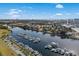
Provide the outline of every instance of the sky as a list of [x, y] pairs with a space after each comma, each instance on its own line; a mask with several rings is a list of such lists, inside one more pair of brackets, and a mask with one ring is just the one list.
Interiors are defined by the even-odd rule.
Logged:
[[0, 3], [0, 19], [51, 19], [49, 20], [56, 19], [70, 19], [79, 18], [79, 3]]

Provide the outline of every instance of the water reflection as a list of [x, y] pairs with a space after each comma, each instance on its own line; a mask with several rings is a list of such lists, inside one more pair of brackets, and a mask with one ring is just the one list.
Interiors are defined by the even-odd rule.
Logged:
[[[30, 30], [25, 30], [21, 28], [17, 27], [16, 27], [12, 29], [13, 33], [12, 31], [12, 36], [14, 36], [18, 41], [19, 42], [23, 42], [21, 43], [26, 44], [33, 48], [35, 50], [39, 51], [39, 52], [43, 54], [41, 55], [46, 55], [50, 56], [51, 55], [56, 55], [54, 56], [59, 55], [61, 54], [54, 53], [44, 48], [44, 46], [52, 42], [52, 41], [58, 43], [58, 47], [62, 48], [66, 48], [72, 50], [74, 50], [76, 54], [78, 54], [79, 56], [79, 40], [76, 40], [68, 39], [64, 37], [60, 38], [62, 37], [56, 36], [52, 36], [49, 34], [45, 34], [41, 32], [38, 32]], [[25, 34], [30, 35], [34, 37], [39, 37], [41, 40], [42, 41], [37, 44], [33, 44], [35, 43], [31, 42], [30, 41], [25, 39], [21, 37], [19, 37], [16, 35], [22, 32], [23, 33], [27, 33]], [[62, 40], [62, 38], [63, 38], [63, 39]]]

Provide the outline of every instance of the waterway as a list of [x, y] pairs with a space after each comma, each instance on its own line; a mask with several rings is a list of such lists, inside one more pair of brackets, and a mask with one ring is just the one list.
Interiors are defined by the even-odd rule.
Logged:
[[[23, 44], [28, 45], [35, 50], [36, 50], [44, 56], [60, 56], [60, 54], [52, 52], [49, 50], [44, 48], [44, 46], [51, 43], [52, 42], [56, 42], [57, 43], [59, 48], [63, 48], [64, 50], [64, 48], [74, 51], [78, 56], [79, 54], [79, 40], [67, 39], [61, 39], [60, 37], [56, 36], [52, 36], [49, 34], [43, 34], [42, 32], [38, 32], [30, 30], [25, 30], [21, 28], [17, 27], [13, 27], [15, 28], [12, 28], [12, 34], [11, 35], [15, 38], [17, 38], [15, 39], [19, 42], [22, 42]], [[17, 34], [21, 34], [19, 33], [26, 33], [26, 34], [37, 38], [38, 37], [42, 40], [40, 42], [35, 44], [35, 43], [32, 42], [17, 35]]]

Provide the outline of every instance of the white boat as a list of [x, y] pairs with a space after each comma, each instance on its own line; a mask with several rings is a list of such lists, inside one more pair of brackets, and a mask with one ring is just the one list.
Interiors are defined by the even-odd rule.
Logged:
[[33, 43], [37, 43], [41, 41], [38, 40], [34, 40]]
[[54, 42], [51, 42], [50, 44], [53, 48], [57, 48], [58, 46], [58, 44]]
[[27, 45], [24, 46], [26, 47], [24, 48], [29, 49], [29, 46]]
[[[62, 55], [69, 56], [76, 56], [76, 54], [71, 50], [69, 50], [65, 48], [65, 49], [58, 48], [54, 48], [49, 51], [53, 52], [58, 53]], [[47, 49], [47, 46], [46, 47]]]
[[39, 54], [38, 51], [34, 51], [34, 54], [37, 55]]
[[51, 45], [47, 45], [46, 44], [45, 49], [51, 49], [53, 47]]
[[65, 52], [64, 56], [65, 55], [66, 56], [70, 56], [69, 53], [70, 52]]
[[76, 56], [75, 52], [71, 50], [69, 50], [69, 55], [72, 56]]
[[32, 37], [32, 38], [28, 40], [33, 41], [33, 43], [37, 43], [40, 42], [40, 38], [38, 38]]
[[28, 39], [28, 36], [24, 36], [25, 39]]
[[58, 45], [54, 42], [51, 42], [51, 45]]
[[75, 56], [77, 55], [73, 52], [75, 51], [69, 50], [67, 50], [64, 55], [67, 56]]
[[21, 42], [17, 43], [22, 46], [26, 46], [22, 43]]
[[64, 49], [61, 49], [61, 53], [59, 54], [64, 55], [65, 52]]
[[55, 52], [56, 49], [52, 48], [54, 49], [51, 49], [51, 52]]
[[39, 38], [35, 38], [39, 41], [42, 39]]
[[60, 55], [61, 51], [61, 48], [56, 48], [57, 51]]
[[22, 32], [19, 34], [25, 35], [27, 34]]
[[64, 48], [64, 51], [67, 52], [68, 52], [68, 49]]
[[41, 56], [41, 55], [38, 51], [34, 51], [33, 55], [34, 54], [36, 56]]
[[23, 37], [25, 36], [22, 34], [17, 34], [18, 36]]
[[28, 40], [33, 41], [33, 39], [31, 38]]
[[30, 41], [34, 41], [34, 37], [31, 37], [30, 35], [29, 39]]

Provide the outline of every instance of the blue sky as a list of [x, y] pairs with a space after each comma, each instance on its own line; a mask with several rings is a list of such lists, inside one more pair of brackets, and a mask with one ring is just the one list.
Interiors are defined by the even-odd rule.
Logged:
[[61, 4], [57, 3], [3, 3], [1, 4], [0, 5], [0, 19], [66, 19], [75, 18], [79, 18], [79, 4], [77, 3], [59, 3]]

